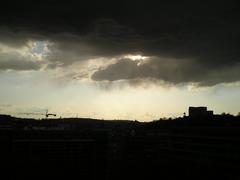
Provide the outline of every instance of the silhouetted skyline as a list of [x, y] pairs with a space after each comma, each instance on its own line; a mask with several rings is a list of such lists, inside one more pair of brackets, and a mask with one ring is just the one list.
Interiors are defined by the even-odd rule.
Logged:
[[239, 151], [240, 145], [240, 116], [234, 116], [227, 114], [218, 115], [208, 114], [206, 107], [189, 107], [190, 116], [167, 120], [162, 119], [155, 121], [147, 122], [115, 120], [109, 121], [81, 118], [47, 119], [38, 120], [17, 118], [5, 115], [0, 115], [0, 137], [1, 177], [8, 177], [12, 179], [41, 179], [54, 179], [59, 178], [72, 179], [107, 180], [134, 179], [174, 179], [178, 178], [191, 179], [217, 178], [218, 179], [223, 177], [231, 180], [240, 179], [238, 166], [240, 159], [240, 155]]

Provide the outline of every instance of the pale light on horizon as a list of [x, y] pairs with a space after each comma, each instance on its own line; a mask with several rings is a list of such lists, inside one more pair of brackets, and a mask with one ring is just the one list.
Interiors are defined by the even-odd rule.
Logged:
[[[58, 86], [51, 83], [45, 77], [38, 73], [25, 73], [24, 76], [18, 76], [13, 72], [0, 76], [0, 83], [5, 85], [1, 87], [0, 106], [0, 114], [11, 114], [15, 116], [21, 116], [17, 113], [25, 112], [27, 113], [38, 112], [44, 109], [49, 109], [49, 112], [56, 113], [58, 117], [82, 117], [102, 119], [124, 119], [144, 121], [149, 121], [158, 119], [164, 117], [178, 117], [183, 116], [183, 112], [187, 112], [189, 106], [206, 106], [217, 114], [224, 112], [234, 114], [239, 113], [238, 104], [240, 100], [240, 86], [230, 86], [220, 85], [214, 88], [208, 88], [193, 90], [187, 86], [171, 87], [167, 87], [155, 85], [147, 87], [136, 87], [128, 85], [120, 86], [114, 86], [108, 89], [104, 88], [93, 83], [87, 82], [69, 83], [64, 86]], [[35, 118], [43, 118], [43, 116], [32, 116]]]

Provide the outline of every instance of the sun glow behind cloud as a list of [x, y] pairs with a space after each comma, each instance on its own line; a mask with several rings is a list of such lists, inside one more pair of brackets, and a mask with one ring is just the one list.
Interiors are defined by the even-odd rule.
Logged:
[[[10, 47], [3, 44], [0, 45], [1, 53], [6, 53], [17, 54], [13, 57], [21, 57], [20, 61], [38, 63], [36, 67], [32, 66], [28, 69], [24, 66], [16, 67], [17, 59], [15, 64], [7, 64], [11, 72], [1, 72], [0, 77], [0, 82], [2, 86], [0, 101], [5, 103], [0, 108], [0, 113], [7, 113], [18, 116], [23, 112], [30, 112], [41, 109], [48, 109], [59, 116], [66, 117], [86, 117], [103, 119], [137, 119], [143, 121], [147, 121], [164, 117], [174, 117], [181, 116], [187, 109], [191, 105], [205, 105], [214, 108], [215, 112], [220, 113], [225, 110], [230, 113], [234, 113], [238, 112], [237, 103], [233, 103], [228, 109], [227, 103], [236, 102], [236, 97], [240, 97], [239, 85], [230, 91], [237, 96], [228, 96], [229, 98], [224, 98], [229, 92], [225, 86], [210, 88], [206, 87], [201, 89], [190, 84], [185, 85], [169, 86], [163, 83], [156, 83], [156, 81], [145, 81], [138, 84], [130, 80], [119, 80], [115, 82], [96, 82], [90, 78], [94, 72], [107, 67], [120, 61], [134, 61], [139, 66], [147, 62], [151, 57], [135, 54], [129, 54], [113, 57], [88, 57], [85, 59], [78, 55], [72, 55], [67, 59], [59, 54], [54, 54], [53, 43], [50, 41], [35, 41], [31, 40], [25, 46], [17, 47]], [[216, 89], [220, 89], [217, 94], [215, 95]], [[50, 67], [53, 63], [54, 67]], [[131, 85], [127, 82], [131, 81]]]
[[149, 58], [150, 57], [139, 55], [125, 55], [124, 58], [130, 59], [134, 61], [137, 60], [144, 60]]
[[[136, 119], [142, 121], [148, 121], [162, 117], [175, 117], [182, 116], [187, 110], [188, 106], [192, 105], [196, 106], [205, 105], [213, 109], [216, 113], [227, 112], [234, 113], [239, 112], [237, 108], [240, 95], [240, 87], [236, 85], [235, 87], [227, 87], [222, 85], [217, 87], [200, 89], [195, 90], [190, 89], [186, 86], [173, 87], [163, 87], [156, 85], [137, 86], [135, 87], [127, 85], [122, 86], [120, 81], [113, 84], [107, 88], [102, 88], [102, 83], [98, 83], [86, 81], [69, 82], [62, 85], [54, 84], [48, 79], [48, 75], [43, 72], [26, 72], [22, 73], [12, 72], [6, 72], [0, 76], [0, 83], [5, 85], [1, 87], [1, 94], [5, 95], [0, 97], [0, 102], [5, 102], [0, 109], [0, 113], [8, 113], [14, 115], [21, 116], [17, 113], [24, 112], [32, 113], [36, 109], [46, 109], [62, 117], [86, 117], [104, 119]], [[42, 116], [32, 116], [35, 118], [42, 118]], [[229, 93], [233, 95], [225, 97]]]

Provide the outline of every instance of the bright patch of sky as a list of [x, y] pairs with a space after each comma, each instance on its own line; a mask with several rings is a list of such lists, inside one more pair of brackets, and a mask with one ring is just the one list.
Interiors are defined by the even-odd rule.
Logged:
[[49, 42], [47, 41], [31, 41], [27, 44], [29, 45], [28, 48], [28, 52], [34, 56], [40, 58], [38, 59], [43, 60], [45, 57], [46, 59], [46, 57], [50, 51], [48, 48]]
[[[229, 113], [236, 114], [240, 111], [239, 107], [240, 97], [240, 85], [236, 83], [227, 85], [221, 84], [213, 87], [199, 88], [191, 85], [171, 86], [163, 86], [151, 84], [144, 86], [131, 86], [126, 83], [122, 86], [120, 81], [104, 85], [100, 82], [94, 82], [89, 79], [88, 71], [93, 71], [104, 65], [105, 59], [93, 59], [86, 62], [81, 62], [70, 65], [65, 68], [60, 68], [49, 70], [21, 71], [0, 71], [0, 113], [23, 117], [29, 117], [23, 113], [45, 113], [47, 108], [51, 113], [56, 113], [58, 117], [86, 117], [104, 119], [135, 119], [143, 121], [147, 121], [164, 117], [175, 117], [182, 116], [187, 110], [189, 106], [207, 106], [216, 113], [220, 113], [224, 112]], [[0, 52], [17, 52], [26, 57], [33, 57], [29, 60], [46, 61], [49, 51], [48, 46], [50, 42], [44, 41], [30, 41], [26, 46], [14, 49], [0, 44]], [[147, 60], [147, 57], [136, 55], [127, 55], [123, 57], [139, 61]], [[44, 116], [31, 116], [38, 119]], [[72, 79], [62, 80], [68, 76]], [[117, 60], [111, 59], [108, 64]]]
[[[215, 87], [202, 89], [196, 88], [190, 89], [186, 86], [178, 87], [161, 87], [153, 85], [148, 88], [125, 86], [112, 85], [112, 88], [104, 89], [99, 85], [95, 83], [86, 81], [63, 84], [53, 84], [43, 72], [5, 72], [0, 75], [0, 82], [1, 86], [0, 93], [0, 113], [5, 113], [23, 117], [22, 113], [44, 112], [48, 108], [50, 112], [57, 113], [57, 117], [85, 117], [111, 119], [135, 119], [143, 121], [147, 121], [164, 117], [175, 117], [182, 116], [183, 112], [187, 112], [188, 106], [206, 106], [218, 113], [226, 112], [236, 114], [239, 110], [238, 102], [240, 101], [240, 85], [234, 85], [228, 86], [223, 85], [219, 85]], [[44, 116], [32, 116], [36, 118], [40, 118]]]

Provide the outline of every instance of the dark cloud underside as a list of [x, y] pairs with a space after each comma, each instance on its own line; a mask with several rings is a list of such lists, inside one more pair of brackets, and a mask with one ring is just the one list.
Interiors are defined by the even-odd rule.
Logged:
[[38, 61], [33, 61], [31, 57], [27, 57], [23, 56], [18, 53], [15, 53], [11, 52], [13, 53], [0, 53], [0, 71], [3, 70], [37, 70], [41, 68], [41, 63]]
[[110, 65], [106, 68], [98, 71], [93, 74], [92, 78], [97, 81], [105, 81], [103, 80], [111, 81], [115, 81], [124, 79], [127, 80], [137, 79], [141, 78], [145, 79], [149, 78], [153, 78], [165, 81], [173, 84], [190, 83], [196, 83], [202, 86], [210, 86], [215, 85], [219, 83], [228, 83], [238, 81], [240, 76], [240, 65], [236, 66], [223, 67], [219, 68], [209, 68], [202, 64], [196, 61], [188, 60], [165, 59], [153, 58], [148, 61], [142, 64], [137, 61], [133, 61], [129, 59], [121, 59], [118, 63]]
[[[233, 1], [204, 2], [202, 1], [183, 1], [159, 3], [154, 4], [149, 1], [117, 1], [107, 2], [101, 1], [97, 2], [62, 1], [50, 1], [52, 2], [38, 1], [34, 2], [20, 1], [15, 6], [9, 5], [1, 6], [0, 17], [0, 41], [5, 44], [12, 47], [18, 47], [27, 43], [28, 39], [39, 40], [44, 40], [52, 42], [48, 59], [52, 66], [67, 66], [76, 62], [101, 57], [109, 58], [122, 56], [126, 54], [139, 54], [151, 57], [149, 61], [138, 66], [137, 61], [119, 59], [115, 64], [110, 65], [104, 69], [100, 69], [93, 74], [92, 79], [97, 81], [106, 80], [112, 81], [124, 79], [133, 79], [140, 78], [145, 79], [150, 77], [166, 81], [172, 83], [179, 83], [194, 82], [203, 85], [214, 85], [219, 83], [240, 81], [239, 70], [240, 57], [239, 48], [240, 32], [239, 13], [237, 3]], [[2, 70], [7, 65], [0, 65]], [[33, 70], [38, 68], [32, 64]]]

